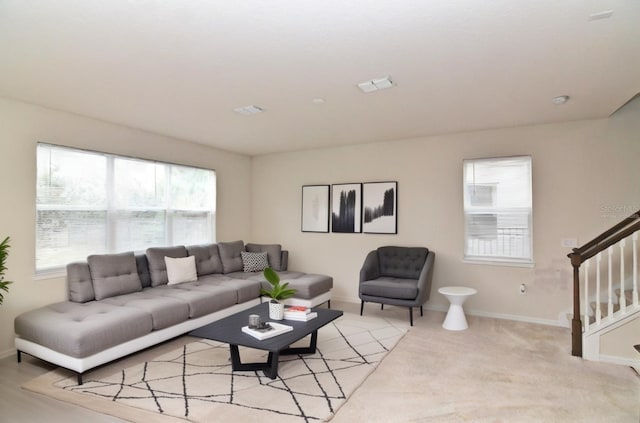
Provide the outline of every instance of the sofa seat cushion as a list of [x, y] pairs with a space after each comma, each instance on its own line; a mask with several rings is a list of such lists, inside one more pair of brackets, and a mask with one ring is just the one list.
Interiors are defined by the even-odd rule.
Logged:
[[94, 301], [85, 303], [64, 302], [52, 304], [20, 315], [15, 320], [15, 331], [20, 337], [64, 354], [77, 358], [89, 356], [109, 348], [150, 333], [153, 327], [152, 316], [147, 312], [141, 309], [132, 307], [123, 307]]
[[237, 302], [241, 303], [261, 297], [260, 296], [260, 289], [261, 287], [260, 282], [251, 280], [232, 279], [228, 281], [218, 282], [218, 285], [228, 287], [234, 289], [237, 293]]
[[[330, 277], [325, 275], [311, 274], [295, 274], [298, 272], [278, 272], [280, 275], [281, 283], [289, 283], [288, 287], [297, 290], [293, 298], [306, 299], [311, 299], [330, 291], [333, 285], [333, 279]], [[262, 281], [261, 284], [264, 289], [270, 289], [271, 287], [267, 281]], [[289, 273], [292, 275], [286, 276], [282, 275], [285, 273]]]
[[200, 286], [198, 281], [174, 285], [165, 285], [148, 289], [147, 291], [152, 295], [164, 297], [169, 297], [186, 303], [189, 307], [189, 318], [197, 318], [215, 312], [236, 304], [237, 296], [236, 290], [228, 287], [205, 284]]
[[[262, 282], [266, 282], [263, 272], [257, 273], [247, 273], [237, 272], [239, 273], [230, 274], [229, 276], [235, 279], [247, 279]], [[286, 279], [291, 280], [296, 279], [305, 275], [305, 273], [292, 271], [276, 271], [282, 281]]]
[[152, 318], [153, 326], [153, 330], [159, 330], [182, 322], [188, 320], [189, 316], [189, 306], [185, 302], [175, 299], [153, 295], [147, 290], [146, 291], [123, 295], [106, 299], [102, 301], [104, 303], [140, 309], [150, 314]]
[[376, 297], [403, 299], [415, 299], [418, 293], [417, 282], [418, 280], [388, 277], [381, 277], [377, 279], [363, 282], [360, 285], [360, 293], [366, 295]]

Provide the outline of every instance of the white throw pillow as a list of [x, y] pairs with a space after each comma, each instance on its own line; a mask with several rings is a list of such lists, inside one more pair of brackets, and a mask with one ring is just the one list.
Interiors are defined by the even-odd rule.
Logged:
[[167, 271], [168, 285], [177, 284], [185, 282], [194, 281], [198, 278], [196, 269], [195, 256], [190, 256], [182, 258], [173, 258], [164, 256]]
[[269, 266], [267, 252], [254, 253], [250, 252], [246, 252], [242, 251], [241, 256], [243, 264], [243, 268], [244, 272], [253, 272], [262, 271]]

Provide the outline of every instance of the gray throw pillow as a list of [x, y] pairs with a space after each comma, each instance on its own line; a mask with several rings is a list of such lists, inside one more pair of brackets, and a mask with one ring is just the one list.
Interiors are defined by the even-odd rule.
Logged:
[[119, 295], [140, 291], [143, 289], [138, 275], [135, 257], [133, 252], [118, 254], [90, 255], [87, 259], [92, 280], [93, 289], [95, 293], [95, 299], [99, 300]]

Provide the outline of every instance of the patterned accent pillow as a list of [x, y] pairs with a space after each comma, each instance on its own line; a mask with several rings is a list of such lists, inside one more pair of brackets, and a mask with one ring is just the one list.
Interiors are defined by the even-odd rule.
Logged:
[[263, 252], [255, 253], [242, 251], [241, 255], [243, 266], [243, 272], [255, 272], [262, 271], [269, 266], [269, 264], [267, 256], [267, 252]]

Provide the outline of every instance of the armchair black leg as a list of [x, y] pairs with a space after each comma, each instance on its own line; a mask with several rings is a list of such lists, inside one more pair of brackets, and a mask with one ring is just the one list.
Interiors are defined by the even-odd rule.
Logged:
[[410, 326], [413, 326], [413, 308], [411, 307], [409, 307], [410, 324]]
[[331, 304], [329, 299], [327, 302], [327, 308], [330, 309], [331, 308]]
[[420, 315], [423, 316], [423, 307], [421, 304], [420, 309]]
[[21, 356], [22, 352], [19, 350], [17, 350], [17, 362], [20, 363], [21, 363]]
[[384, 304], [381, 304], [381, 310], [385, 309], [384, 308]]
[[361, 301], [360, 315], [362, 316], [363, 315], [364, 301]]

